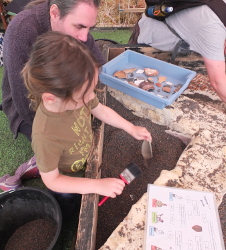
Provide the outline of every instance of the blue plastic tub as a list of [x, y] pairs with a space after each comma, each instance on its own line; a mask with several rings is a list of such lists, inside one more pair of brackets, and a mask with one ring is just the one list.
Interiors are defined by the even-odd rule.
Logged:
[[[191, 80], [195, 77], [196, 73], [195, 71], [190, 70], [165, 62], [130, 50], [127, 50], [121, 54], [113, 59], [102, 66], [102, 70], [99, 77], [100, 78], [100, 82], [138, 99], [162, 110], [166, 106], [172, 104], [183, 92], [188, 86]], [[160, 72], [158, 76], [164, 76], [167, 78], [167, 82], [170, 82], [174, 88], [172, 88], [172, 93], [165, 93], [162, 89], [155, 86], [155, 90], [151, 92], [141, 89], [126, 82], [125, 83], [126, 79], [120, 79], [112, 75], [117, 71], [124, 70], [124, 69], [135, 68], [140, 69], [149, 68], [156, 69]], [[174, 90], [179, 84], [181, 87], [179, 91], [174, 93]], [[157, 77], [152, 77], [155, 83], [159, 82], [158, 81]], [[162, 85], [167, 84], [168, 83], [162, 83]], [[144, 74], [142, 76], [146, 77]]]

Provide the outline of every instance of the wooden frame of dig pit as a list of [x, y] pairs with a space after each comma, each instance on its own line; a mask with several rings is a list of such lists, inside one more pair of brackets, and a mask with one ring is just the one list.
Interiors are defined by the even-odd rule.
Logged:
[[[77, 237], [75, 245], [75, 250], [91, 250], [95, 249], [96, 239], [97, 214], [98, 210], [98, 205], [99, 195], [95, 194], [86, 194], [82, 196], [82, 198], [79, 219], [79, 223], [77, 231]], [[89, 159], [87, 161], [87, 166], [85, 176], [86, 178], [99, 179], [101, 174], [99, 170], [102, 160], [103, 137], [104, 133], [104, 123], [95, 118], [94, 117], [92, 123], [94, 134], [92, 149]], [[99, 83], [97, 87], [100, 91], [96, 93], [100, 102], [104, 104], [106, 103], [106, 87], [102, 84]]]
[[[218, 107], [221, 102], [214, 91], [209, 88], [206, 84], [202, 84], [202, 80], [198, 74], [195, 81], [191, 82], [186, 90], [176, 103], [162, 110], [148, 107], [143, 103], [139, 101], [139, 110], [134, 110], [135, 114], [151, 119], [155, 123], [168, 126], [170, 130], [174, 131], [176, 136], [184, 134], [188, 136], [190, 143], [185, 151], [184, 157], [186, 157], [193, 148], [195, 150], [196, 141], [199, 137], [205, 139], [205, 132], [211, 130], [214, 121], [212, 120], [213, 114], [218, 118], [214, 119], [220, 121], [226, 117]], [[83, 195], [82, 200], [77, 236], [74, 249], [79, 250], [95, 250], [98, 213], [98, 206], [99, 196], [95, 194]], [[100, 167], [102, 162], [102, 156], [104, 133], [104, 124], [95, 118], [93, 121], [94, 137], [92, 152], [88, 160], [86, 172], [86, 177], [96, 179], [101, 177]], [[101, 44], [101, 49], [107, 61], [111, 60], [126, 50], [130, 49], [170, 63], [172, 54], [169, 52], [162, 52], [148, 46], [138, 45], [123, 45]], [[192, 51], [189, 55], [178, 55], [175, 63], [182, 67], [184, 66], [201, 74], [206, 74], [206, 70], [200, 55]], [[106, 86], [100, 83], [98, 88], [103, 90], [97, 93], [99, 99], [104, 105], [106, 102]], [[218, 194], [223, 193], [224, 187], [220, 188], [216, 185], [215, 189], [211, 190], [217, 194], [218, 205], [222, 197]], [[110, 88], [110, 90], [121, 102], [120, 92], [114, 90]], [[219, 133], [217, 137], [221, 138], [220, 122], [218, 122], [218, 131], [211, 131], [212, 134]], [[194, 117], [198, 117], [196, 113], [200, 109], [200, 119], [194, 120]], [[187, 120], [192, 127], [186, 127], [184, 123]], [[208, 187], [202, 186], [198, 188], [208, 191]], [[206, 114], [202, 120], [202, 113], [207, 109]], [[184, 185], [183, 188], [187, 188], [192, 187]], [[188, 105], [191, 111], [187, 112]], [[179, 117], [175, 116], [178, 111]], [[188, 159], [193, 159], [190, 155]], [[211, 151], [211, 147], [207, 150]], [[214, 157], [218, 159], [218, 155]], [[205, 171], [205, 163], [203, 167]], [[182, 131], [177, 131], [178, 128]], [[194, 169], [198, 168], [195, 165]], [[194, 110], [191, 108], [195, 106]], [[203, 100], [200, 96], [204, 97]], [[177, 178], [183, 178], [183, 176]], [[181, 126], [179, 121], [181, 121]], [[222, 164], [220, 164], [219, 169]]]

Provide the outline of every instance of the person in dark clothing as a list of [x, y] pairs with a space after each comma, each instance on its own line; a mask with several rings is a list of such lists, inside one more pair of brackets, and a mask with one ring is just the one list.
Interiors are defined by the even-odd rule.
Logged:
[[34, 117], [34, 112], [29, 109], [29, 101], [27, 97], [27, 92], [20, 74], [25, 63], [27, 62], [32, 45], [38, 36], [50, 30], [57, 31], [67, 34], [85, 43], [89, 49], [93, 54], [100, 64], [104, 64], [105, 60], [99, 48], [95, 43], [95, 41], [89, 32], [90, 28], [94, 26], [96, 22], [97, 13], [99, 4], [99, 0], [36, 0], [29, 3], [25, 8], [25, 9], [15, 16], [9, 24], [4, 39], [3, 59], [4, 67], [4, 72], [2, 86], [2, 91], [3, 97], [2, 108], [9, 120], [11, 130], [17, 139], [18, 132], [24, 134], [31, 142], [31, 136], [32, 124]]

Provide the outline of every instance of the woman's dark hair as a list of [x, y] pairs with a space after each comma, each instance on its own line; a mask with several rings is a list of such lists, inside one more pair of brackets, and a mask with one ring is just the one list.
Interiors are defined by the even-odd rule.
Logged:
[[54, 31], [50, 31], [38, 37], [37, 41], [33, 45], [29, 60], [26, 64], [22, 72], [25, 84], [29, 92], [28, 98], [31, 100], [31, 106], [33, 110], [36, 110], [42, 99], [42, 93], [50, 93], [64, 100], [71, 100], [73, 93], [81, 89], [84, 83], [87, 82], [87, 87], [84, 94], [85, 94], [92, 84], [94, 78], [98, 72], [99, 64], [85, 45], [71, 36]]
[[48, 1], [49, 1], [49, 6], [53, 5], [53, 4], [57, 5], [60, 11], [60, 17], [62, 18], [66, 16], [68, 14], [77, 6], [82, 3], [86, 3], [87, 4], [95, 7], [98, 8], [100, 4], [100, 0], [36, 0], [32, 1], [25, 6], [25, 10], [26, 9], [32, 8], [32, 6]]

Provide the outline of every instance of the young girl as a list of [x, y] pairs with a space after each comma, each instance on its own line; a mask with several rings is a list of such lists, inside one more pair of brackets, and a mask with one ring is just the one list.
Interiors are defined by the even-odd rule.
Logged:
[[32, 132], [32, 145], [41, 177], [45, 185], [51, 190], [58, 193], [77, 193], [82, 194], [95, 193], [113, 198], [122, 193], [125, 185], [123, 181], [117, 178], [92, 179], [79, 177], [79, 173], [83, 170], [91, 149], [92, 141], [91, 114], [106, 123], [124, 130], [138, 140], [151, 140], [151, 136], [147, 129], [143, 127], [135, 126], [123, 118], [110, 108], [100, 103], [97, 98], [94, 91], [98, 81], [98, 75], [99, 65], [86, 46], [72, 37], [58, 32], [51, 31], [40, 36], [34, 45], [29, 59], [22, 72], [25, 84], [29, 92], [29, 97], [31, 101], [31, 106], [36, 112]]

